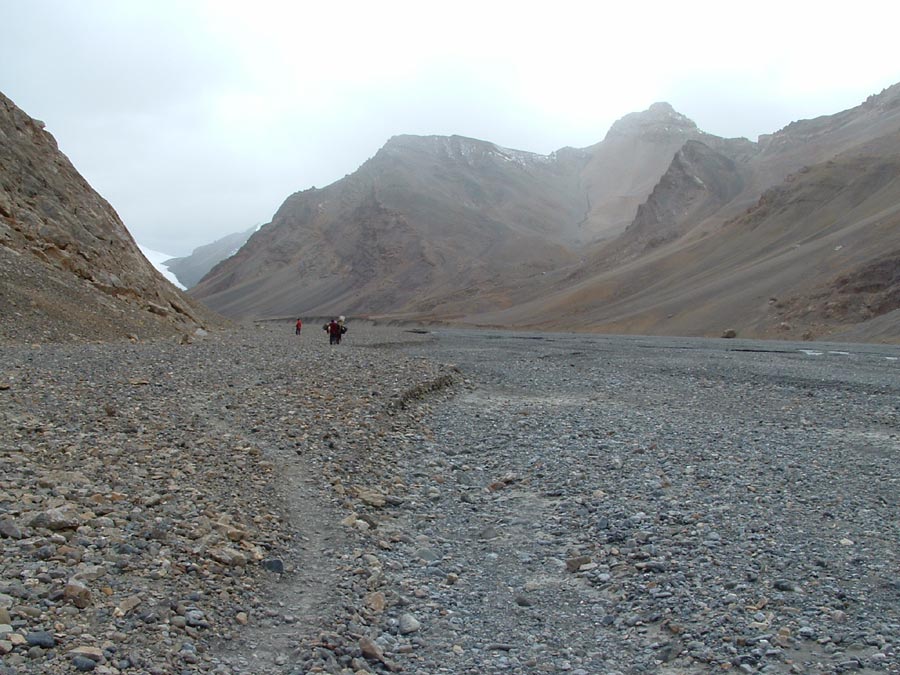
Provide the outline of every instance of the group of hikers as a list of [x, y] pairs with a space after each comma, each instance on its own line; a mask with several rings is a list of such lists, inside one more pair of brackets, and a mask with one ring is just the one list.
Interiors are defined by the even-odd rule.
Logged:
[[[336, 318], [332, 318], [329, 322], [323, 325], [323, 329], [329, 334], [330, 345], [340, 344], [342, 336], [347, 332], [347, 328], [345, 324], [345, 317], [341, 316]], [[302, 319], [298, 318], [295, 325], [295, 334], [299, 336], [302, 330]]]

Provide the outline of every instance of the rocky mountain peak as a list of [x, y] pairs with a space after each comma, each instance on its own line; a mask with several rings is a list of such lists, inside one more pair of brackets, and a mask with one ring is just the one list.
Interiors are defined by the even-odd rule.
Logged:
[[686, 116], [678, 112], [668, 102], [655, 102], [647, 110], [628, 114], [616, 121], [611, 127], [606, 138], [617, 136], [636, 137], [652, 137], [658, 135], [673, 136], [677, 135], [686, 136], [695, 136], [699, 132], [696, 123]]

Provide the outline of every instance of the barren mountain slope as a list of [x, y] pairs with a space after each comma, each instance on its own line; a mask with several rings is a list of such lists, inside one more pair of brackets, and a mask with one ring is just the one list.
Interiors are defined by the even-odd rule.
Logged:
[[[868, 219], [892, 207], [889, 186], [873, 190], [872, 175], [890, 173], [894, 136], [900, 128], [900, 84], [845, 112], [791, 124], [757, 144], [745, 139], [722, 139], [699, 131], [694, 123], [664, 103], [619, 119], [601, 143], [583, 150], [565, 149], [546, 157], [459, 137], [395, 137], [357, 172], [326, 188], [293, 194], [274, 217], [236, 256], [215, 268], [193, 292], [214, 308], [234, 316], [348, 313], [414, 320], [456, 321], [712, 336], [732, 326], [763, 336], [782, 331], [815, 336], [849, 328], [852, 321], [868, 321], [863, 310], [829, 311], [821, 320], [795, 303], [779, 315], [768, 297], [825, 297], [815, 284], [839, 284], [820, 270], [825, 250], [817, 247], [831, 220], [840, 222], [848, 241], [842, 250], [865, 249], [874, 238]], [[867, 277], [886, 266], [865, 252], [845, 273]], [[841, 302], [849, 309], [851, 293], [864, 297], [860, 283], [844, 281]], [[819, 206], [807, 213], [790, 196], [802, 183], [810, 196], [796, 198]], [[726, 224], [746, 217], [764, 224], [746, 232]], [[807, 255], [770, 254], [780, 246], [800, 247]], [[767, 200], [779, 203], [787, 218], [765, 209]], [[896, 234], [887, 223], [887, 240]]]
[[735, 202], [735, 208], [742, 209], [754, 203], [765, 189], [779, 184], [789, 175], [804, 167], [827, 161], [840, 154], [847, 152], [900, 129], [900, 84], [896, 84], [869, 98], [858, 106], [832, 115], [824, 115], [814, 119], [795, 121], [773, 134], [759, 137], [759, 152], [749, 160], [750, 176], [746, 182], [742, 193]]
[[610, 267], [662, 243], [692, 233], [694, 237], [715, 230], [728, 220], [738, 216], [754, 205], [764, 190], [782, 183], [789, 175], [865, 145], [900, 128], [900, 85], [896, 85], [846, 111], [813, 119], [794, 122], [774, 134], [761, 137], [758, 145], [743, 139], [722, 139], [705, 134], [700, 143], [689, 141], [679, 150], [665, 173], [622, 236], [611, 242], [603, 242], [587, 254], [588, 267]]
[[257, 232], [237, 254], [216, 267], [191, 293], [215, 309], [231, 316], [272, 316], [305, 313], [370, 313], [406, 309], [422, 312], [451, 295], [467, 298], [467, 309], [510, 305], [521, 280], [569, 264], [576, 258], [566, 245], [565, 232], [582, 218], [587, 205], [577, 175], [587, 158], [578, 150], [565, 150], [547, 157], [505, 149], [486, 142], [458, 137], [424, 137], [402, 136], [394, 138], [355, 173], [323, 189], [296, 193], [287, 199], [270, 223]]
[[[666, 104], [656, 104], [646, 111], [632, 114], [617, 122], [603, 142], [585, 150], [566, 148], [547, 156], [502, 148], [488, 142], [460, 137], [395, 136], [355, 173], [323, 189], [292, 194], [274, 217], [236, 256], [213, 269], [191, 293], [215, 309], [232, 316], [273, 316], [303, 313], [387, 313], [408, 317], [450, 317], [507, 307], [540, 294], [550, 278], [578, 261], [582, 242], [617, 232], [630, 222], [639, 203], [645, 200], [686, 138], [699, 137], [715, 145], [725, 141], [698, 131], [695, 124]], [[755, 151], [755, 145], [745, 141], [736, 145], [744, 153]]]
[[136, 335], [142, 337], [189, 331], [220, 319], [179, 292], [161, 276], [143, 256], [112, 207], [94, 191], [59, 150], [54, 138], [38, 123], [0, 93], [0, 299], [0, 339], [36, 341], [79, 338], [98, 339]]
[[621, 267], [596, 274], [548, 297], [503, 313], [472, 318], [477, 322], [600, 330], [608, 332], [715, 336], [730, 328], [747, 337], [821, 337], [845, 335], [860, 339], [888, 339], [900, 342], [900, 324], [887, 320], [900, 306], [900, 131], [858, 149], [790, 176], [783, 184], [764, 193], [755, 208], [707, 236], [688, 242], [681, 240], [661, 247]]

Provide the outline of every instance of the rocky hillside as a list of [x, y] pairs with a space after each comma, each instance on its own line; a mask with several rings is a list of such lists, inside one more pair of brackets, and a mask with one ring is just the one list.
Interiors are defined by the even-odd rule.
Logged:
[[33, 119], [0, 93], [0, 301], [0, 312], [4, 318], [0, 328], [0, 340], [43, 341], [47, 340], [100, 339], [130, 336], [139, 338], [189, 332], [222, 320], [166, 282], [142, 255], [124, 225], [110, 205], [98, 195], [59, 150], [55, 140], [41, 122]]
[[[608, 332], [716, 336], [730, 329], [747, 336], [793, 339], [843, 338], [857, 340], [900, 341], [900, 142], [900, 131], [819, 164], [803, 168], [763, 194], [750, 210], [714, 229], [679, 236], [667, 218], [678, 210], [665, 211], [653, 200], [641, 210], [645, 219], [626, 234], [635, 245], [645, 242], [643, 254], [596, 272], [572, 274], [552, 292], [526, 305], [473, 320], [488, 323], [553, 327], [563, 323], [576, 330], [601, 326]], [[696, 187], [679, 191], [665, 203], [675, 205], [685, 202], [703, 205], [715, 200], [715, 190]], [[661, 233], [674, 232], [675, 240], [655, 246], [639, 236], [652, 229], [653, 216], [663, 213], [656, 223]], [[670, 172], [671, 179], [686, 175], [679, 170]], [[653, 195], [658, 198], [667, 191], [660, 188]], [[603, 261], [604, 250], [595, 262]]]
[[[353, 174], [323, 189], [295, 193], [239, 253], [218, 266], [194, 289], [194, 295], [225, 315], [258, 317], [338, 313], [472, 324], [716, 336], [729, 329], [748, 337], [852, 336], [856, 339], [900, 339], [900, 328], [880, 327], [891, 305], [891, 282], [869, 298], [866, 284], [840, 280], [866, 279], [888, 268], [896, 227], [891, 223], [894, 138], [900, 130], [900, 88], [898, 84], [848, 111], [794, 123], [755, 142], [708, 135], [666, 103], [619, 119], [601, 143], [582, 149], [566, 148], [547, 156], [506, 149], [484, 141], [458, 137], [396, 137]], [[833, 260], [834, 245], [845, 252]]]

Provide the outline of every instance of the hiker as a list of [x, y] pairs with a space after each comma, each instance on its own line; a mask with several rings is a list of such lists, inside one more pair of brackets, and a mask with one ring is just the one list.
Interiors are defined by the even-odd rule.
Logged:
[[302, 323], [301, 318], [298, 318], [296, 322], [295, 329], [295, 334], [300, 336], [302, 328]]
[[340, 344], [342, 333], [342, 328], [336, 319], [332, 318], [330, 322], [324, 325], [323, 328], [329, 335], [331, 345]]

